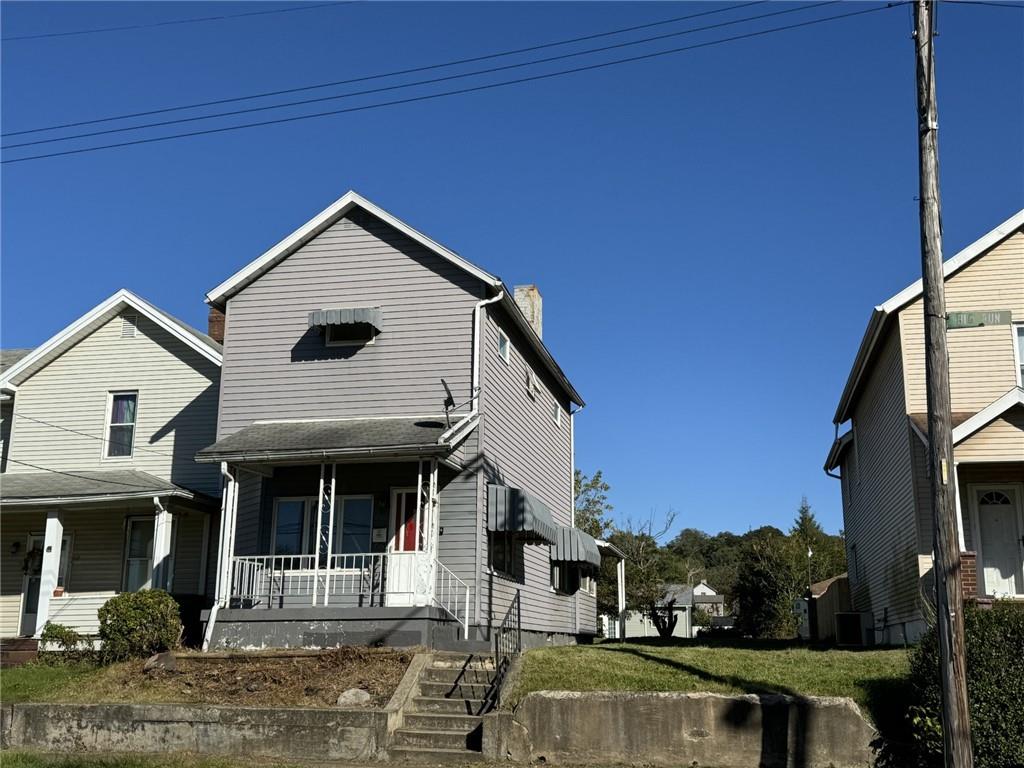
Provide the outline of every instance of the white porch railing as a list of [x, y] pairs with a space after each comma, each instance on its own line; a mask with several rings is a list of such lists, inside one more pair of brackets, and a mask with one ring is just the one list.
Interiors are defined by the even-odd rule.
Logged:
[[330, 556], [327, 567], [313, 555], [237, 556], [231, 559], [229, 606], [241, 608], [273, 608], [318, 606], [359, 607], [436, 605], [444, 610], [460, 625], [464, 637], [468, 637], [471, 588], [443, 564], [423, 552], [395, 552], [389, 553], [340, 554]]

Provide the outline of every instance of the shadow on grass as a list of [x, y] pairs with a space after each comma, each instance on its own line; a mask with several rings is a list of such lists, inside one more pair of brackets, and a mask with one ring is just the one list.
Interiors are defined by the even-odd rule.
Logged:
[[[809, 697], [789, 687], [733, 674], [718, 674], [685, 662], [660, 656], [616, 643], [597, 645], [598, 650], [631, 655], [644, 660], [665, 666], [708, 682], [731, 687], [756, 696], [761, 710], [761, 754], [759, 768], [781, 765], [802, 768], [808, 764], [807, 736], [813, 716]], [[875, 678], [855, 682], [863, 691], [869, 715], [880, 737], [870, 745], [879, 753], [898, 754], [901, 746], [907, 743], [909, 734], [905, 714], [912, 698], [909, 683], [905, 678]], [[726, 719], [733, 727], [740, 727], [749, 722], [756, 709], [752, 702], [737, 701], [727, 713]], [[727, 647], [762, 650], [781, 650], [794, 647], [806, 647], [782, 641], [741, 641], [731, 640]], [[714, 645], [695, 641], [674, 642], [657, 639], [652, 642], [636, 642], [630, 639], [629, 644], [653, 647], [706, 647], [713, 650]], [[775, 698], [778, 694], [791, 697], [795, 711], [795, 723], [789, 722], [792, 709]]]

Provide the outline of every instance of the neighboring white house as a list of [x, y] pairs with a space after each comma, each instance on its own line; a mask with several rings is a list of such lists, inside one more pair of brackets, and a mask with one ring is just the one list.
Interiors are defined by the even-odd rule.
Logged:
[[18, 355], [0, 375], [3, 451], [0, 484], [0, 638], [37, 636], [49, 620], [88, 634], [96, 633], [98, 608], [116, 593], [163, 586], [196, 614], [212, 586], [209, 540], [215, 527], [220, 481], [218, 468], [194, 463], [194, 453], [214, 440], [222, 349], [216, 341], [175, 319], [129, 291], [122, 289], [34, 350]]
[[[725, 616], [724, 597], [703, 580], [693, 587], [680, 584], [668, 584], [665, 588], [665, 595], [658, 605], [665, 606], [671, 601], [673, 613], [678, 617], [671, 636], [679, 638], [692, 638], [697, 636], [700, 626], [694, 624], [694, 611], [703, 608], [712, 618]], [[625, 638], [659, 637], [659, 633], [649, 613], [631, 611], [625, 617]], [[614, 617], [601, 615], [602, 629], [604, 636], [613, 639], [619, 639], [619, 632]]]

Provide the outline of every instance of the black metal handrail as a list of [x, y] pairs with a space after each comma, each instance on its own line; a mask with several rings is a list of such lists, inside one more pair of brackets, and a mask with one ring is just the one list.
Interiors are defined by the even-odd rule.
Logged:
[[495, 647], [495, 669], [501, 674], [514, 657], [520, 654], [522, 650], [521, 603], [520, 591], [516, 590], [514, 597], [502, 621], [496, 630], [494, 635]]

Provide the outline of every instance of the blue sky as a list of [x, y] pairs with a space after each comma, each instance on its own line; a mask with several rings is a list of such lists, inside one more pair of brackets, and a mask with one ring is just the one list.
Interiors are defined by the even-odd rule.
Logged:
[[[123, 285], [199, 327], [205, 327], [204, 293], [351, 187], [511, 283], [537, 282], [545, 299], [545, 339], [589, 403], [576, 420], [578, 466], [605, 471], [620, 520], [678, 513], [676, 525], [739, 531], [769, 523], [787, 527], [804, 494], [830, 531], [842, 527], [838, 484], [820, 470], [833, 433], [830, 419], [871, 308], [919, 277], [914, 71], [908, 6], [848, 19], [589, 72], [430, 101], [236, 132], [2, 166], [2, 346], [33, 346]], [[579, 36], [723, 7], [712, 3], [357, 4], [101, 34], [7, 41], [2, 48], [2, 128], [9, 131], [389, 71]], [[949, 256], [1024, 205], [1024, 11], [945, 3], [939, 14], [938, 75], [945, 252]], [[3, 37], [154, 22], [286, 7], [283, 3], [124, 3], [3, 3]], [[846, 3], [505, 74], [518, 77], [870, 7]], [[542, 53], [553, 54], [795, 7], [773, 3]], [[396, 97], [386, 94], [334, 103], [337, 107]], [[493, 74], [455, 82], [455, 88], [499, 79]]]

